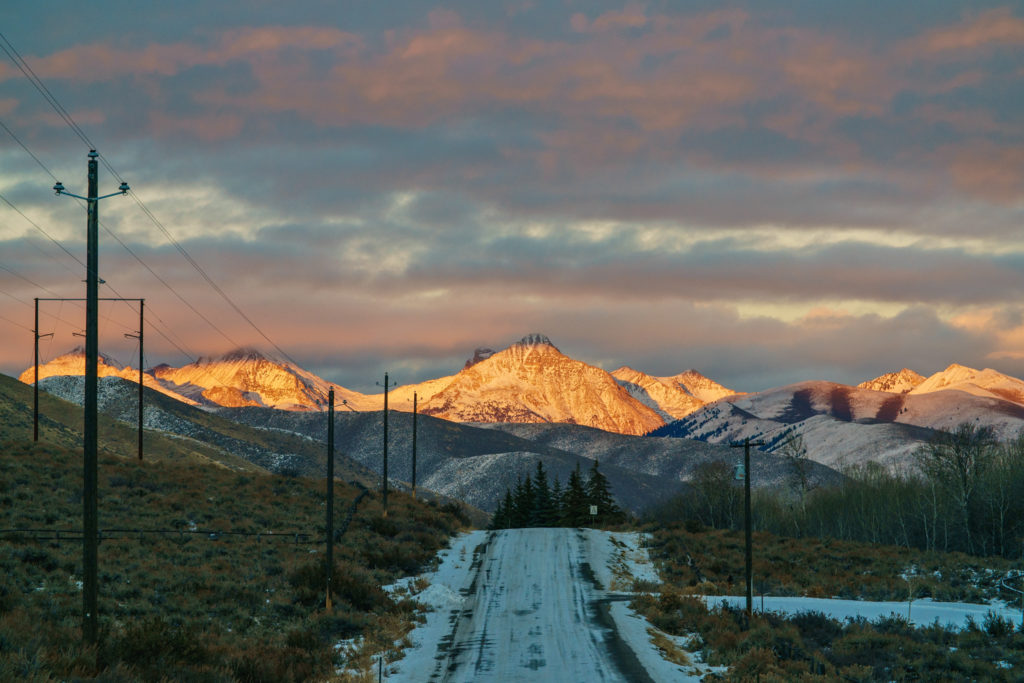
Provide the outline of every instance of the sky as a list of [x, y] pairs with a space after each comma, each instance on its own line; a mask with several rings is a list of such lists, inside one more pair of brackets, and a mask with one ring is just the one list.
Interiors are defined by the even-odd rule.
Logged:
[[[146, 299], [146, 364], [179, 364], [246, 345], [281, 353], [309, 370], [352, 389], [370, 392], [386, 371], [402, 385], [456, 372], [477, 347], [502, 348], [531, 332], [545, 333], [565, 354], [612, 371], [623, 364], [661, 377], [693, 368], [735, 390], [755, 391], [809, 379], [857, 383], [906, 366], [928, 376], [954, 362], [1024, 377], [1024, 4], [1004, 2], [756, 1], [612, 2], [246, 2], [90, 3], [3, 3], [0, 31], [83, 133], [74, 132], [5, 52], [0, 55], [0, 372], [16, 375], [32, 363], [33, 297], [84, 298], [85, 213], [81, 204], [50, 190], [55, 180], [84, 195], [88, 141], [101, 153], [100, 193], [114, 192], [123, 178], [135, 194], [100, 201], [100, 296]], [[41, 302], [42, 361], [79, 345], [85, 312], [77, 302]], [[137, 315], [128, 303], [103, 303], [99, 347], [124, 364], [135, 364]]]

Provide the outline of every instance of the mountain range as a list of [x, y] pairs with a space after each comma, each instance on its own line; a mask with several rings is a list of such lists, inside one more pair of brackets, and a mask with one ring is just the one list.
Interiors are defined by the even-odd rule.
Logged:
[[[623, 434], [642, 435], [701, 408], [708, 402], [736, 394], [692, 369], [672, 377], [653, 377], [624, 366], [612, 373], [564, 355], [546, 336], [532, 334], [502, 350], [478, 349], [458, 374], [394, 388], [389, 395], [389, 408], [411, 412], [414, 393], [421, 413], [459, 422], [548, 422], [578, 424]], [[205, 357], [178, 368], [163, 363], [144, 372], [144, 385], [192, 405], [211, 407], [267, 407], [295, 411], [319, 411], [325, 409], [329, 390], [335, 389], [336, 403], [357, 411], [383, 410], [384, 394], [363, 394], [327, 381], [287, 361], [274, 360], [252, 348], [242, 348], [216, 358]], [[80, 347], [40, 366], [39, 378], [84, 374], [84, 354]], [[139, 370], [121, 366], [104, 355], [99, 364], [99, 376], [115, 376], [137, 381]], [[18, 378], [27, 383], [34, 381], [34, 368], [27, 369]]]
[[[654, 439], [618, 434], [579, 425], [546, 423], [470, 425], [419, 414], [417, 418], [417, 489], [430, 495], [460, 499], [482, 510], [492, 511], [508, 487], [536, 471], [537, 463], [542, 461], [550, 479], [565, 482], [577, 466], [586, 474], [597, 460], [621, 506], [638, 513], [677, 494], [700, 466], [716, 461], [732, 466], [737, 453], [727, 446], [689, 439]], [[265, 407], [202, 409], [146, 389], [144, 425], [150, 446], [159, 439], [194, 457], [234, 466], [240, 462], [275, 474], [325, 475], [327, 417], [324, 412], [279, 410]], [[335, 413], [336, 476], [377, 489], [383, 467], [383, 411]], [[412, 480], [411, 449], [414, 417], [409, 413], [388, 410], [389, 482], [393, 488], [409, 490]], [[99, 411], [121, 423], [121, 433], [137, 421], [137, 384], [113, 375], [99, 379]], [[81, 376], [52, 376], [40, 381], [45, 399], [40, 423], [50, 426], [53, 414], [78, 411], [79, 418], [67, 422], [81, 426], [81, 410], [63, 402], [82, 403], [84, 380]], [[31, 388], [0, 375], [0, 418], [11, 408], [18, 417], [0, 426], [0, 438], [14, 438], [31, 433]], [[754, 453], [759, 473], [756, 486], [780, 486], [786, 483], [789, 470], [784, 458], [770, 453]], [[814, 483], [831, 483], [841, 478], [834, 470], [814, 463], [809, 475]], [[65, 429], [61, 443], [78, 444], [80, 437]], [[101, 442], [106, 449], [111, 432], [105, 425], [101, 430]], [[3, 391], [6, 385], [16, 385], [6, 396]]]
[[[421, 414], [467, 424], [564, 424], [584, 426], [619, 434], [679, 437], [723, 444], [747, 438], [768, 442], [762, 449], [771, 451], [793, 436], [800, 436], [810, 458], [831, 466], [874, 460], [900, 464], [938, 431], [968, 421], [993, 428], [1001, 438], [1012, 438], [1024, 427], [1024, 382], [991, 369], [978, 370], [955, 364], [927, 378], [907, 368], [853, 386], [821, 381], [808, 381], [755, 393], [741, 393], [725, 387], [693, 370], [664, 378], [624, 366], [611, 372], [564, 355], [547, 337], [533, 333], [499, 351], [479, 348], [456, 374], [393, 389], [389, 395], [389, 408], [409, 413], [415, 392]], [[254, 349], [240, 349], [217, 358], [204, 358], [179, 368], [163, 364], [145, 371], [144, 385], [180, 401], [209, 409], [240, 408], [274, 408], [292, 412], [323, 411], [332, 387], [339, 405], [358, 412], [382, 411], [384, 394], [361, 394], [325, 380], [291, 363], [274, 360]], [[80, 349], [40, 366], [40, 377], [82, 374], [84, 365]], [[99, 374], [137, 381], [137, 371], [103, 358]], [[34, 376], [31, 367], [19, 378], [29, 383]]]

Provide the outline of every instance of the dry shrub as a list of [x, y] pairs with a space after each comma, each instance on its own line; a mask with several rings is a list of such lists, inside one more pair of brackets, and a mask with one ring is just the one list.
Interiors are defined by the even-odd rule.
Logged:
[[329, 656], [324, 648], [313, 652], [297, 647], [253, 647], [232, 658], [230, 669], [235, 679], [243, 683], [296, 683], [313, 679], [318, 672], [322, 671], [330, 665]]
[[778, 659], [771, 649], [760, 647], [754, 647], [733, 663], [730, 673], [740, 680], [750, 680], [770, 674], [782, 674], [781, 670], [778, 666]]

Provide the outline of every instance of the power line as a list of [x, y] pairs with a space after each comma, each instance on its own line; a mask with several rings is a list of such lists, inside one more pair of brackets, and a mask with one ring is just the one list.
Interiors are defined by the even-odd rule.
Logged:
[[77, 124], [52, 93], [35, 73], [2, 32], [0, 32], [0, 47], [16, 65], [23, 74], [79, 138], [91, 149], [95, 147], [84, 132]]
[[[295, 365], [300, 366], [297, 362], [270, 338], [213, 280], [206, 272], [173, 236], [134, 192], [129, 192], [130, 196], [134, 199], [142, 210], [166, 237], [179, 252], [193, 267], [217, 294], [263, 338], [286, 359]], [[110, 170], [113, 175], [118, 176], [112, 168]]]
[[4, 202], [41, 233], [84, 268], [87, 267], [85, 263], [72, 253], [34, 221], [26, 215], [14, 204], [0, 192], [0, 199]]
[[4, 316], [0, 315], [0, 320], [3, 320], [30, 333], [34, 331], [27, 327]]
[[5, 266], [0, 263], [0, 270], [3, 270], [35, 287], [53, 295], [56, 296], [55, 293], [30, 279]]
[[57, 181], [57, 179], [34, 153], [18, 138], [2, 120], [0, 120], [0, 126], [26, 151], [47, 174], [49, 174], [52, 180]]
[[[162, 223], [135, 193], [130, 194], [142, 211], [165, 236], [184, 258], [221, 298], [265, 340], [287, 360], [298, 366], [297, 362], [270, 338], [224, 291], [172, 235]], [[63, 106], [35, 73], [2, 32], [0, 32], [0, 46], [23, 74], [86, 145], [92, 150], [96, 147]], [[122, 180], [121, 176], [102, 154], [100, 159], [104, 166], [117, 180]]]
[[[294, 365], [299, 366], [297, 362], [268, 336], [231, 298], [206, 272], [174, 237], [137, 195], [131, 191], [132, 197], [143, 212], [165, 236], [186, 260], [221, 298], [282, 356]], [[4, 34], [0, 31], [0, 47], [29, 81], [79, 138], [92, 150], [96, 147], [66, 109], [60, 103]], [[161, 278], [157, 276], [159, 280], [173, 292], [192, 310], [221, 334], [234, 346], [239, 346], [190, 304]], [[104, 229], [112, 236], [155, 276], [155, 272], [147, 265], [104, 225]], [[99, 157], [104, 166], [118, 181], [123, 179], [104, 156]], [[15, 137], [21, 146], [53, 177], [39, 159], [19, 140]]]
[[[158, 274], [102, 221], [99, 222], [105, 231], [162, 284], [184, 304], [213, 329], [235, 347], [241, 346], [198, 310]], [[68, 250], [40, 226], [32, 220], [7, 198], [0, 194], [0, 198], [34, 227], [83, 267], [87, 267], [82, 261]], [[56, 176], [49, 169], [1, 120], [0, 125], [36, 162], [52, 179], [56, 180]], [[192, 360], [190, 354], [185, 352], [157, 329], [158, 333]], [[123, 298], [111, 284], [105, 283], [110, 290], [118, 297]]]

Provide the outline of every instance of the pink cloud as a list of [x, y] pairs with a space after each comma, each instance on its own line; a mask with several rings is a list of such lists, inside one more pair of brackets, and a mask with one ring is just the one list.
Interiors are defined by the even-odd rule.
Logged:
[[648, 23], [648, 19], [645, 15], [645, 9], [642, 5], [635, 3], [629, 3], [620, 11], [610, 11], [600, 15], [592, 21], [588, 21], [585, 15], [581, 13], [573, 14], [570, 20], [571, 27], [574, 31], [582, 33], [601, 33], [626, 28], [636, 28], [643, 27]]
[[[124, 50], [102, 45], [83, 45], [30, 61], [42, 76], [89, 79], [134, 75], [160, 111], [148, 116], [153, 133], [213, 140], [239, 135], [243, 120], [286, 111], [322, 127], [370, 123], [413, 128], [505, 107], [525, 107], [557, 123], [538, 134], [546, 149], [503, 150], [513, 156], [533, 155], [538, 168], [547, 174], [628, 160], [665, 158], [680, 133], [735, 128], [768, 128], [790, 138], [811, 143], [822, 153], [854, 166], [863, 163], [859, 143], [838, 131], [835, 122], [846, 116], [887, 117], [894, 96], [908, 90], [931, 96], [984, 82], [987, 73], [973, 64], [958, 73], [912, 78], [906, 66], [928, 54], [922, 43], [938, 49], [1016, 40], [1019, 21], [1003, 9], [884, 49], [814, 30], [765, 26], [738, 9], [683, 16], [649, 15], [642, 5], [632, 4], [589, 20], [583, 13], [571, 18], [578, 35], [569, 40], [544, 40], [515, 36], [499, 28], [467, 27], [455, 12], [435, 9], [422, 26], [387, 33], [382, 46], [370, 46], [357, 36], [334, 28], [316, 26], [243, 28], [225, 32], [206, 45], [179, 43]], [[256, 85], [247, 89], [226, 88], [219, 83], [187, 95], [209, 112], [177, 116], [159, 105], [168, 97], [161, 78], [201, 65], [221, 66], [245, 63]], [[951, 172], [962, 188], [1005, 195], [1014, 176], [1009, 160], [982, 183], [983, 165], [960, 154]], [[983, 112], [951, 112], [926, 104], [917, 114], [924, 121], [949, 123], [965, 134], [983, 135], [992, 131], [993, 120]], [[723, 166], [742, 165], [745, 172], [783, 173], [787, 170], [714, 159], [710, 152], [676, 151], [692, 163]], [[312, 68], [312, 51], [327, 52], [333, 63], [327, 71]], [[763, 113], [751, 113], [747, 105], [767, 101], [775, 103]], [[643, 39], [629, 38], [628, 28], [644, 27]], [[0, 79], [11, 77], [10, 68], [0, 68]], [[967, 36], [951, 43], [960, 30]]]
[[962, 22], [958, 25], [935, 30], [924, 36], [923, 48], [930, 52], [942, 52], [956, 50], [970, 50], [1008, 44], [1024, 45], [1024, 19], [1014, 16], [1010, 8], [1000, 8], [987, 11], [976, 17]]
[[[332, 28], [308, 27], [268, 27], [264, 28], [245, 28], [228, 31], [220, 37], [218, 45], [210, 50], [195, 45], [182, 43], [148, 45], [140, 50], [119, 49], [105, 44], [80, 45], [43, 57], [27, 57], [27, 61], [42, 79], [69, 79], [90, 83], [128, 75], [150, 75], [171, 76], [198, 65], [223, 65], [234, 60], [275, 53], [288, 48], [307, 50], [336, 50], [343, 56], [362, 45], [360, 37]], [[0, 81], [22, 76], [19, 70], [6, 66], [0, 67]]]
[[1018, 202], [1024, 197], [1024, 146], [1005, 146], [987, 142], [975, 142], [961, 147], [945, 149], [941, 155], [947, 159], [949, 171], [955, 183], [975, 195], [996, 201], [1009, 203]]

